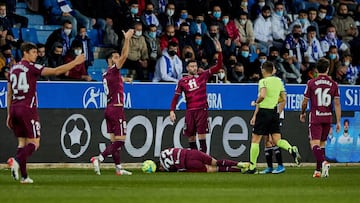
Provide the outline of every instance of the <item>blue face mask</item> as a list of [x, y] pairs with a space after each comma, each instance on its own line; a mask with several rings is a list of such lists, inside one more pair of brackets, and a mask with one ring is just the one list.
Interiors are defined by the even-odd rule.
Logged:
[[227, 25], [229, 21], [229, 18], [225, 18], [222, 20], [225, 25]]
[[305, 24], [307, 20], [308, 19], [299, 18], [300, 23]]
[[265, 59], [259, 59], [259, 62], [262, 64], [267, 60]]
[[130, 12], [132, 13], [130, 14], [137, 14], [138, 12], [138, 8], [131, 8]]
[[283, 16], [283, 11], [276, 11], [275, 13], [279, 16]]
[[188, 15], [187, 13], [182, 13], [180, 16], [181, 19], [187, 19]]
[[221, 16], [221, 12], [217, 11], [218, 12], [214, 12], [213, 15], [215, 18], [220, 18]]
[[196, 41], [195, 39], [195, 43], [198, 45], [201, 45], [202, 41], [201, 39], [197, 39]]
[[156, 32], [149, 32], [149, 36], [152, 38], [156, 38]]
[[336, 54], [329, 54], [329, 59], [332, 60], [336, 59]]
[[247, 58], [249, 56], [249, 52], [247, 51], [241, 51], [241, 55], [245, 58]]

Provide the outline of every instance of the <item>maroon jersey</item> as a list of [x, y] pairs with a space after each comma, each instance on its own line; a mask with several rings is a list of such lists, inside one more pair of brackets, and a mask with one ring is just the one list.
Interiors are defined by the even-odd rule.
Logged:
[[165, 170], [170, 172], [181, 171], [185, 171], [186, 169], [185, 164], [186, 154], [188, 150], [187, 149], [175, 148], [171, 148], [161, 151], [159, 159], [160, 161], [160, 163]]
[[332, 113], [333, 107], [332, 102], [334, 98], [339, 97], [339, 93], [338, 84], [333, 80], [327, 76], [321, 75], [314, 79], [309, 80], [306, 86], [306, 88], [304, 93], [304, 97], [310, 99], [310, 110], [309, 119], [310, 123], [331, 123], [332, 119]]
[[222, 53], [218, 53], [218, 63], [211, 68], [195, 75], [189, 75], [184, 77], [179, 80], [175, 91], [175, 95], [172, 101], [171, 106], [171, 110], [175, 110], [176, 104], [179, 96], [184, 92], [186, 101], [187, 110], [203, 109], [207, 109], [208, 107], [207, 99], [206, 84], [208, 80], [212, 75], [212, 74], [216, 73], [221, 69], [222, 65]]
[[40, 64], [36, 64], [23, 60], [22, 60], [11, 68], [10, 72], [9, 81], [11, 84], [13, 95], [11, 106], [16, 106], [20, 105], [25, 106], [32, 108], [37, 108], [36, 84], [37, 80], [41, 73], [44, 67]]
[[207, 98], [206, 91], [206, 84], [211, 75], [209, 70], [207, 70], [197, 75], [191, 76], [193, 75], [186, 76], [180, 79], [177, 86], [175, 94], [181, 95], [182, 91], [183, 92], [185, 93], [186, 105], [188, 110], [200, 109], [204, 109], [208, 108]]
[[123, 104], [124, 102], [124, 88], [123, 81], [120, 74], [118, 69], [117, 69], [116, 65], [111, 66], [113, 67], [108, 68], [108, 69], [103, 75], [103, 80], [104, 90], [107, 96], [107, 106], [117, 104]]

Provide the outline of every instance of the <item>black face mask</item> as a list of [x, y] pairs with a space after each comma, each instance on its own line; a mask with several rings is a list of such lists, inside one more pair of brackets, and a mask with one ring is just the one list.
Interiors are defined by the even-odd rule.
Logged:
[[217, 33], [209, 33], [209, 35], [213, 38], [215, 38], [217, 35]]
[[152, 14], [153, 11], [151, 10], [145, 10], [145, 14], [149, 15]]
[[267, 19], [272, 16], [270, 15], [271, 16], [267, 16], [261, 15], [265, 18], [263, 19]]
[[235, 60], [229, 60], [229, 65], [234, 65], [236, 63]]
[[186, 36], [187, 34], [187, 32], [185, 31], [180, 31], [180, 33], [182, 36]]
[[171, 56], [175, 56], [177, 52], [173, 50], [169, 51], [168, 50], [168, 54]]
[[174, 37], [174, 35], [167, 35], [169, 34], [166, 35], [168, 39], [170, 39]]
[[199, 24], [203, 22], [202, 20], [196, 20], [196, 23]]
[[235, 71], [236, 75], [239, 77], [243, 76], [243, 72], [237, 71]]
[[301, 34], [299, 33], [293, 33], [293, 37], [296, 39], [299, 39], [301, 36]]
[[278, 56], [269, 56], [269, 60], [272, 61], [276, 61], [274, 60], [278, 59]]
[[186, 52], [184, 56], [186, 57], [184, 58], [192, 58], [193, 54], [190, 52]]
[[11, 54], [3, 54], [5, 58], [11, 58]]

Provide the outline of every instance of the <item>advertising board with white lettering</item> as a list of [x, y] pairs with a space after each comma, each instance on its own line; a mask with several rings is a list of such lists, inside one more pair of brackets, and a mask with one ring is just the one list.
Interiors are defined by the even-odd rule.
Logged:
[[[98, 82], [38, 82], [38, 104], [39, 108], [54, 108], [59, 109], [63, 108], [70, 109], [95, 109], [106, 107], [106, 96], [104, 92], [102, 84]], [[171, 100], [173, 96], [176, 84], [174, 83], [125, 83], [124, 104], [125, 108], [132, 109], [166, 110], [170, 108]], [[251, 101], [255, 100], [257, 96], [257, 84], [208, 84], [207, 90], [209, 110], [252, 110]], [[343, 111], [360, 111], [360, 86], [340, 86], [341, 104]], [[305, 85], [286, 85], [287, 96], [286, 111], [300, 111]], [[2, 81], [0, 84], [0, 108], [6, 108], [6, 93], [7, 89], [6, 82]], [[185, 109], [186, 100], [181, 96], [176, 108], [181, 110]]]

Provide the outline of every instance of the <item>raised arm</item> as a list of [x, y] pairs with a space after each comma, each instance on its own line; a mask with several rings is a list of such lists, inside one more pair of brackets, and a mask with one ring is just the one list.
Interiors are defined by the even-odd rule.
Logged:
[[63, 65], [59, 66], [55, 68], [51, 68], [45, 67], [41, 73], [42, 76], [55, 76], [63, 74], [75, 67], [75, 66], [84, 62], [85, 60], [85, 55], [83, 54], [76, 56], [76, 58], [72, 61]]
[[223, 65], [223, 61], [222, 50], [220, 42], [217, 40], [215, 40], [216, 52], [217, 50], [218, 54], [217, 64], [209, 69], [210, 73], [213, 74], [217, 73], [222, 67]]
[[120, 70], [128, 57], [129, 51], [129, 46], [130, 40], [134, 33], [134, 31], [133, 29], [129, 29], [126, 33], [123, 31], [124, 37], [124, 43], [122, 49], [120, 58], [116, 63], [116, 67]]

